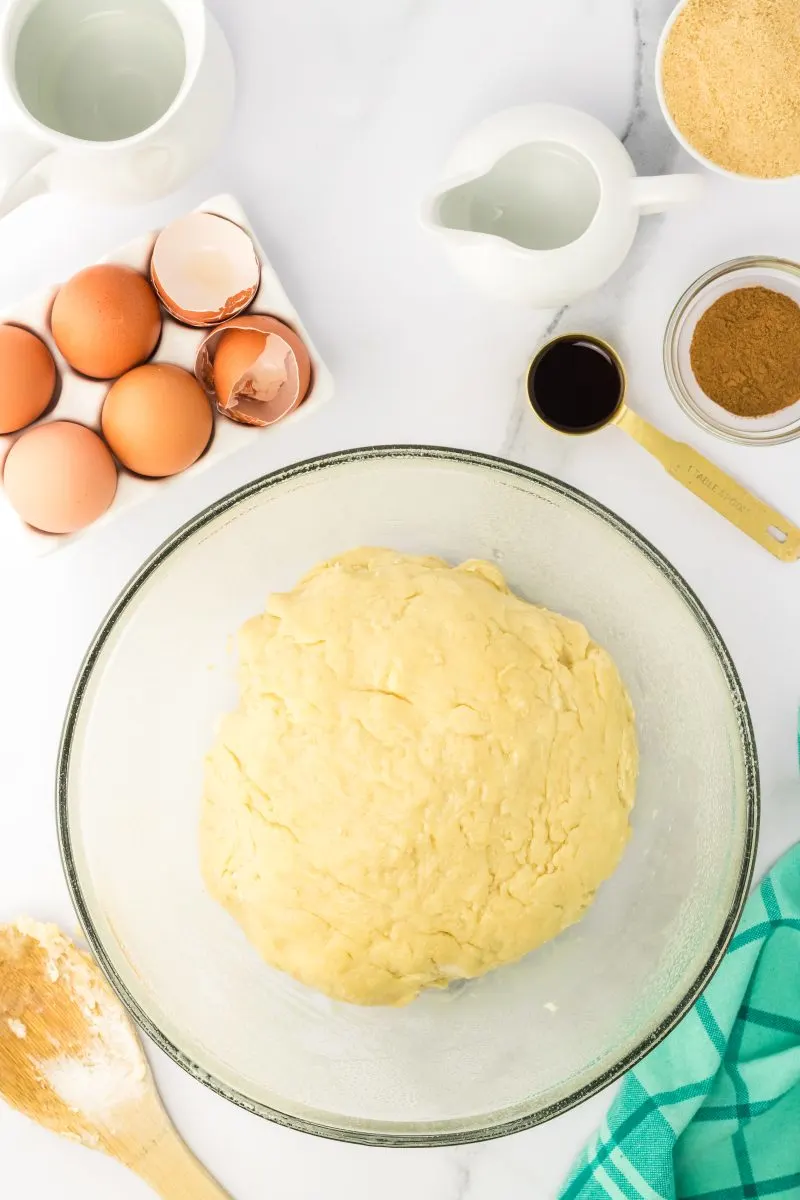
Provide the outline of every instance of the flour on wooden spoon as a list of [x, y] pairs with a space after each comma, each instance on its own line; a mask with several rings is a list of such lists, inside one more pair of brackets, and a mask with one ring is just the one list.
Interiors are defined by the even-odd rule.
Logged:
[[149, 1085], [148, 1067], [137, 1036], [127, 1016], [93, 961], [54, 926], [23, 920], [0, 928], [0, 1092], [13, 1106], [49, 1128], [92, 1146], [98, 1145], [98, 1130], [114, 1132], [117, 1114], [141, 1100]]

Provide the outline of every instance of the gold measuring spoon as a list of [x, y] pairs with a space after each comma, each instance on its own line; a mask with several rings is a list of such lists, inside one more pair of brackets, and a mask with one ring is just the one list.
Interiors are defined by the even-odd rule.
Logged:
[[230, 1200], [182, 1142], [162, 1106], [135, 1028], [91, 958], [82, 952], [54, 926], [22, 921], [0, 927], [0, 1093], [11, 1105], [46, 1128], [113, 1157], [140, 1176], [164, 1200]]
[[754, 496], [727, 474], [687, 444], [673, 440], [626, 406], [627, 378], [621, 358], [607, 342], [590, 335], [568, 333], [544, 344], [530, 364], [527, 379], [527, 394], [533, 410], [547, 426], [565, 434], [584, 436], [613, 424], [627, 433], [659, 461], [671, 476], [727, 520], [784, 563], [800, 561], [800, 529], [772, 507]]

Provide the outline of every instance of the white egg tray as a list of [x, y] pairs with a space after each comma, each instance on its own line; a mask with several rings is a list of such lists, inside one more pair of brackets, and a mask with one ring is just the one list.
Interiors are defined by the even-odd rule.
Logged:
[[[199, 473], [256, 441], [269, 438], [271, 428], [252, 428], [216, 414], [213, 437], [202, 457], [184, 473], [164, 479], [144, 479], [120, 467], [117, 494], [111, 507], [96, 523], [73, 535], [54, 535], [41, 533], [24, 524], [13, 510], [0, 485], [0, 541], [7, 545], [13, 540], [34, 556], [45, 555], [113, 522], [117, 517], [147, 500], [153, 500], [186, 475]], [[60, 284], [1, 313], [0, 322], [9, 322], [28, 328], [44, 340], [54, 356], [60, 380], [56, 403], [34, 425], [54, 420], [70, 420], [99, 431], [102, 406], [112, 381], [95, 381], [75, 373], [58, 351], [50, 330], [50, 312]], [[333, 396], [334, 381], [315, 349], [311, 339], [253, 231], [241, 206], [231, 195], [221, 195], [199, 206], [199, 210], [218, 214], [240, 225], [250, 236], [261, 264], [261, 281], [258, 293], [246, 312], [273, 315], [294, 328], [307, 346], [312, 362], [312, 384], [305, 401], [284, 420], [293, 423], [310, 417]], [[163, 334], [155, 352], [149, 361], [177, 364], [194, 373], [197, 350], [212, 327], [194, 328], [183, 326], [162, 309]], [[131, 267], [149, 276], [150, 260], [158, 231], [151, 232], [133, 241], [101, 260]], [[24, 431], [0, 437], [0, 471], [11, 445]]]

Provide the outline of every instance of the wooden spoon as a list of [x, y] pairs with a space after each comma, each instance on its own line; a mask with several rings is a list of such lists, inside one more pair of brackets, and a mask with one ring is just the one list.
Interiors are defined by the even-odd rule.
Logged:
[[164, 1110], [135, 1029], [94, 962], [55, 927], [23, 920], [0, 928], [0, 1093], [11, 1105], [48, 1129], [114, 1157], [141, 1177], [165, 1200], [231, 1200], [184, 1145]]

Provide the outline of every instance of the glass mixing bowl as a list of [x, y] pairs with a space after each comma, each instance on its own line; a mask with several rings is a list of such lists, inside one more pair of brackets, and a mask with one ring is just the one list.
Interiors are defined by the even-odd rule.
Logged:
[[[340, 453], [278, 471], [219, 501], [175, 534], [133, 578], [106, 619], [82, 666], [66, 720], [58, 774], [58, 821], [67, 881], [92, 950], [133, 1017], [158, 1045], [199, 1080], [253, 1112], [298, 1129], [340, 1139], [379, 1145], [438, 1145], [491, 1138], [546, 1120], [585, 1099], [635, 1063], [676, 1023], [711, 977], [735, 927], [751, 878], [758, 823], [757, 763], [747, 706], [733, 664], [712, 622], [688, 586], [656, 550], [615, 515], [569, 486], [518, 465], [467, 452], [398, 446]], [[314, 563], [362, 543], [439, 555], [454, 562], [476, 556], [497, 562], [520, 595], [583, 621], [615, 657], [635, 703], [641, 746], [641, 772], [633, 835], [621, 866], [582, 922], [517, 964], [420, 999], [405, 1009], [363, 1009], [329, 1001], [264, 965], [231, 918], [204, 891], [198, 865], [198, 824], [203, 762], [218, 716], [236, 702], [229, 638], [273, 590], [287, 589]]]

